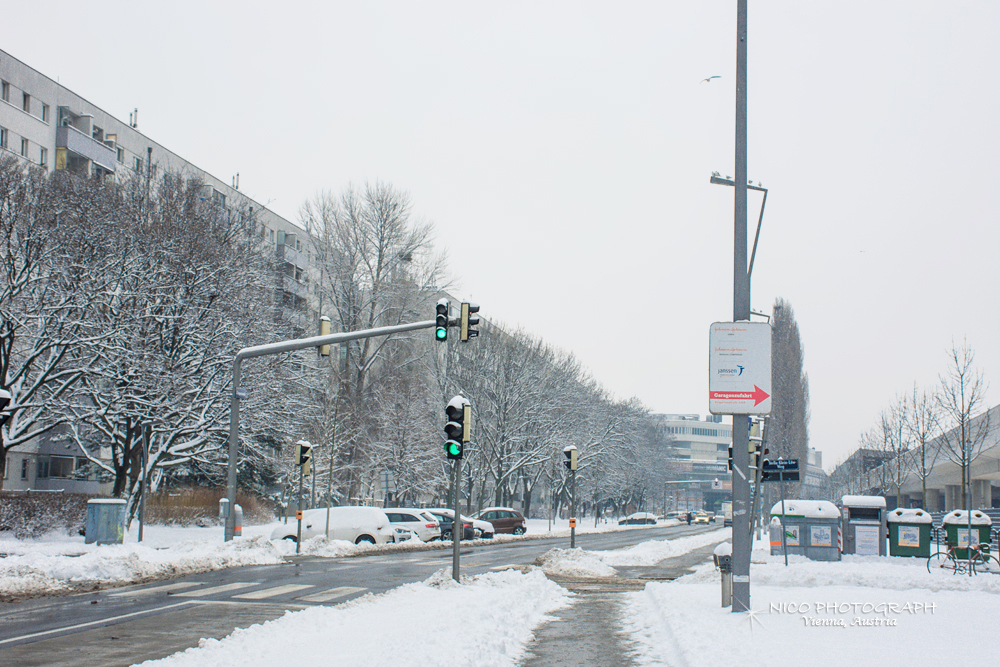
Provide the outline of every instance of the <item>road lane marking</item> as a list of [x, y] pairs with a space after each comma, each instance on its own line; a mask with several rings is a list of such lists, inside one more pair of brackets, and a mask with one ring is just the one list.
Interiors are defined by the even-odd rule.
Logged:
[[309, 588], [316, 587], [312, 585], [299, 585], [289, 584], [260, 590], [248, 593], [231, 596], [236, 599], [259, 600], [277, 596]]
[[187, 606], [194, 603], [185, 601], [152, 609], [134, 612], [118, 616], [110, 617], [88, 622], [19, 636], [6, 639], [0, 641], [0, 645], [52, 634], [65, 633], [77, 629], [91, 626], [112, 625], [117, 621], [133, 617], [160, 613], [165, 610], [182, 606]]
[[177, 590], [197, 585], [197, 582], [176, 582], [171, 584], [141, 589], [123, 591], [111, 594], [109, 597], [131, 596], [148, 594], [168, 590]]
[[298, 599], [305, 601], [321, 603], [336, 599], [367, 590], [363, 588], [345, 586], [331, 589], [326, 591], [299, 598]]
[[220, 593], [236, 590], [247, 587], [258, 585], [256, 582], [244, 582], [199, 589], [175, 594], [174, 597], [195, 597], [213, 595]]

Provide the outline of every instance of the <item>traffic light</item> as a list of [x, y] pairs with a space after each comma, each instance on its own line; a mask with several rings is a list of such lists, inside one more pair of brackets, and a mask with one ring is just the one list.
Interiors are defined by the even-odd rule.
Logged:
[[461, 304], [460, 319], [460, 341], [467, 342], [470, 338], [479, 336], [479, 331], [469, 327], [479, 325], [479, 317], [471, 317], [471, 315], [478, 312], [480, 308], [478, 304], [464, 302]]
[[733, 447], [730, 445], [728, 448], [728, 470], [732, 472], [733, 466]]
[[768, 455], [769, 457], [769, 449], [765, 447], [761, 453], [762, 457], [761, 466], [761, 481], [769, 481], [771, 473], [765, 470], [764, 469], [769, 462]]
[[564, 466], [571, 471], [576, 471], [578, 468], [578, 451], [575, 445], [571, 445], [564, 448], [563, 453], [565, 457]]
[[437, 302], [436, 309], [435, 336], [436, 340], [443, 342], [447, 341], [449, 320], [448, 322], [450, 303], [448, 299], [442, 298]]
[[471, 430], [471, 403], [460, 395], [455, 397], [447, 404], [446, 411], [447, 421], [445, 427], [446, 441], [444, 447], [448, 459], [462, 459], [464, 454], [464, 445], [470, 440]]
[[302, 471], [302, 474], [308, 476], [311, 471], [311, 451], [312, 447], [310, 443], [303, 440], [301, 440], [296, 443], [296, 465], [300, 467]]

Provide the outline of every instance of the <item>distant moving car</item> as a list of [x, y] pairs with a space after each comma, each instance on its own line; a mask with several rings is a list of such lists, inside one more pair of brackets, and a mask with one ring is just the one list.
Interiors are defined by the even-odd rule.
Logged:
[[[441, 525], [442, 535], [443, 540], [452, 540], [452, 530], [454, 519], [454, 511], [446, 508], [429, 508], [424, 510], [438, 519]], [[471, 540], [476, 537], [474, 528], [471, 520], [464, 518], [463, 525], [462, 540]]]
[[696, 524], [702, 523], [706, 524], [710, 523], [710, 518], [708, 514], [704, 512], [696, 512], [691, 523]]
[[385, 512], [391, 524], [396, 528], [402, 528], [413, 532], [423, 543], [442, 538], [442, 532], [440, 522], [437, 518], [425, 510], [410, 508], [385, 508]]
[[[396, 533], [387, 516], [380, 508], [353, 506], [329, 507], [329, 539], [345, 540], [358, 544], [364, 543], [377, 544], [392, 543], [396, 541]], [[327, 508], [321, 508], [303, 511], [302, 540], [326, 534], [327, 518]], [[291, 520], [286, 524], [279, 525], [272, 533], [270, 539], [286, 539], [295, 541], [297, 537], [298, 525], [297, 521]]]
[[489, 522], [493, 527], [495, 533], [504, 533], [518, 535], [523, 535], [526, 531], [526, 521], [523, 515], [518, 511], [512, 508], [506, 507], [488, 507], [473, 515], [473, 518]]
[[619, 525], [655, 525], [657, 521], [656, 515], [648, 512], [636, 512], [618, 521]]

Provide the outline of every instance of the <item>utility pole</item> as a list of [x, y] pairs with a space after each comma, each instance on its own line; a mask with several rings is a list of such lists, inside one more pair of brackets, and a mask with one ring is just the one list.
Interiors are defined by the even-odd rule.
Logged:
[[[747, 54], [748, 0], [737, 0], [736, 88], [734, 246], [734, 285], [733, 322], [750, 320], [750, 285], [747, 261]], [[732, 493], [733, 497], [732, 564], [733, 571], [732, 612], [743, 612], [750, 610], [750, 591], [749, 574], [751, 543], [750, 528], [750, 497], [748, 449], [749, 445], [749, 425], [746, 415], [733, 415], [733, 452]]]

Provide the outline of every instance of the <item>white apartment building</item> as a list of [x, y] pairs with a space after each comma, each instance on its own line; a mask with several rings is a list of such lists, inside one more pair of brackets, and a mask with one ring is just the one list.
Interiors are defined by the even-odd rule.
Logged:
[[[304, 230], [246, 196], [236, 188], [197, 167], [138, 131], [137, 112], [127, 122], [119, 119], [6, 52], [0, 49], [0, 150], [47, 171], [64, 169], [91, 178], [123, 179], [137, 173], [149, 177], [153, 170], [176, 172], [203, 183], [205, 197], [224, 205], [249, 210], [261, 226], [264, 238], [273, 245], [279, 264], [276, 288], [285, 316], [304, 334], [314, 334], [318, 323], [310, 308], [308, 239]], [[40, 489], [65, 489], [69, 491], [97, 492], [95, 477], [81, 477], [81, 468], [87, 461], [75, 446], [48, 441], [22, 447], [10, 452], [4, 483], [5, 490]]]

